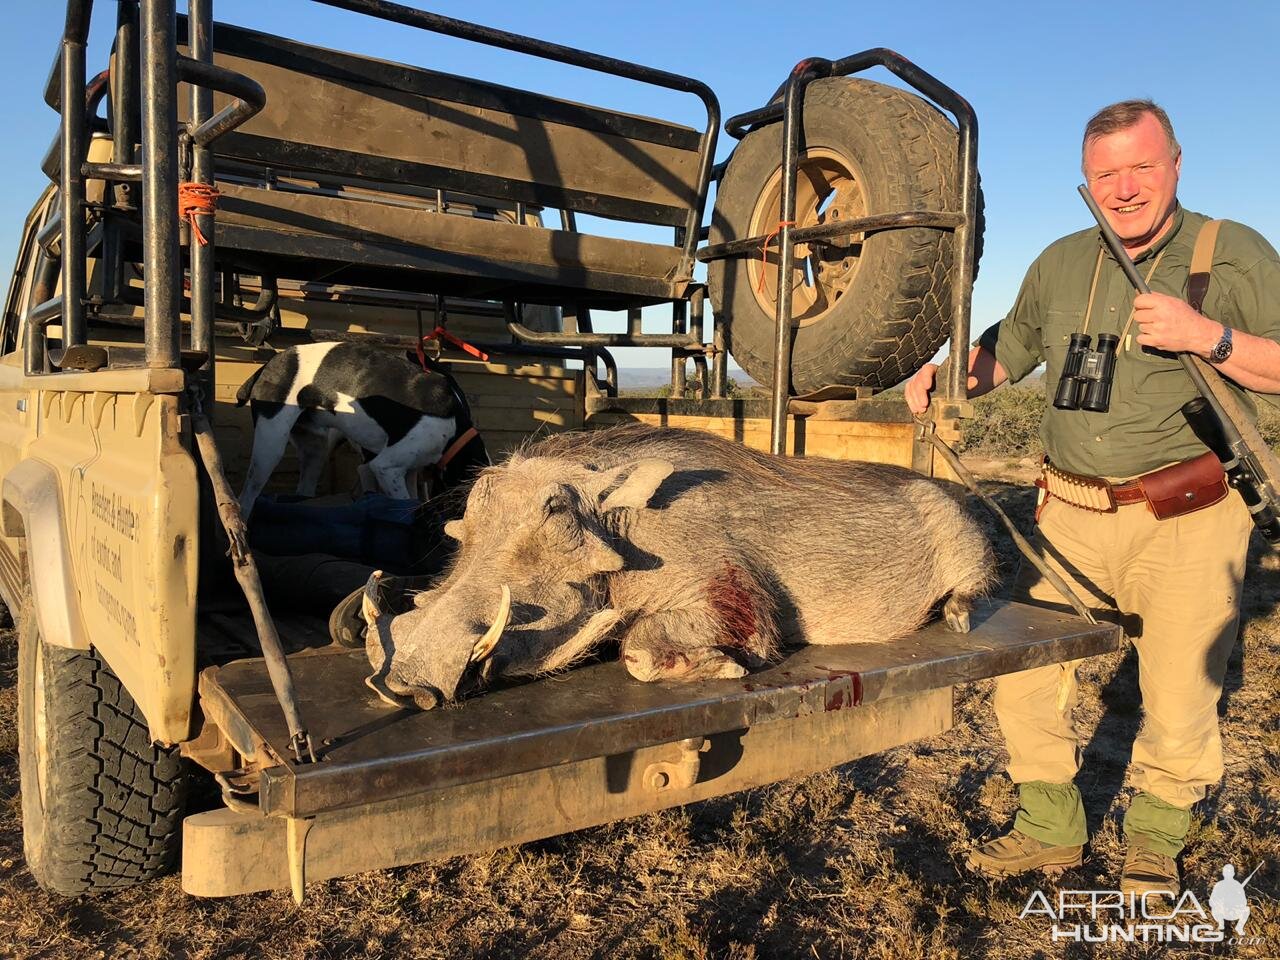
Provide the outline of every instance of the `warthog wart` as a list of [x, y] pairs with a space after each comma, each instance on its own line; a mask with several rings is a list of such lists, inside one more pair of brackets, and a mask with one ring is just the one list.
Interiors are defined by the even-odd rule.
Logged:
[[940, 599], [950, 628], [965, 631], [972, 601], [989, 583], [992, 554], [982, 533], [944, 486], [897, 466], [807, 458], [775, 458], [707, 434], [630, 425], [607, 430], [557, 435], [536, 442], [482, 473], [469, 494], [464, 516], [445, 528], [461, 545], [448, 575], [399, 616], [385, 612], [373, 579], [366, 593], [367, 650], [374, 672], [369, 684], [387, 699], [410, 698], [426, 709], [496, 677], [531, 676], [567, 668], [610, 640], [618, 640], [626, 668], [637, 680], [733, 678], [771, 660], [783, 645], [885, 642], [921, 627]]

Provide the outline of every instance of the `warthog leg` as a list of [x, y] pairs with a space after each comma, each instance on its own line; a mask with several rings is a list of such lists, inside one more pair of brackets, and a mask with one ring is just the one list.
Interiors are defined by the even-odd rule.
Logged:
[[970, 612], [973, 606], [973, 598], [954, 593], [949, 596], [944, 605], [943, 610], [946, 625], [951, 631], [959, 633], [968, 633], [970, 629]]
[[747, 671], [742, 665], [714, 646], [691, 646], [673, 639], [681, 635], [675, 632], [683, 625], [687, 634], [689, 628], [688, 617], [676, 612], [641, 617], [629, 630], [622, 644], [622, 656], [628, 672], [640, 681], [675, 680], [685, 681], [738, 678], [746, 675]]
[[551, 672], [569, 667], [592, 653], [622, 619], [623, 615], [614, 609], [606, 608], [595, 613], [575, 636], [551, 653], [543, 664], [539, 665], [538, 672]]

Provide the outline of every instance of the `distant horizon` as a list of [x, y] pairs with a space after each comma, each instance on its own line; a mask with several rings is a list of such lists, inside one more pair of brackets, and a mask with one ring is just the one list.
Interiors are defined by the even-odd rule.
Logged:
[[[669, 370], [671, 366], [669, 360], [667, 363], [653, 364], [644, 364], [634, 363], [628, 364], [619, 362], [618, 367], [621, 370], [629, 369], [632, 370]], [[727, 367], [730, 372], [737, 372], [746, 373], [744, 370], [731, 362]]]

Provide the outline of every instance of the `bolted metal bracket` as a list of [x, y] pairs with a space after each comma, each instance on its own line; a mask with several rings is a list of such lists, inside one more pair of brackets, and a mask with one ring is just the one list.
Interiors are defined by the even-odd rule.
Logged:
[[672, 744], [671, 758], [649, 764], [645, 767], [642, 777], [642, 781], [646, 788], [655, 791], [663, 791], [673, 789], [689, 789], [696, 783], [701, 763], [701, 753], [707, 743], [705, 737], [694, 737]]

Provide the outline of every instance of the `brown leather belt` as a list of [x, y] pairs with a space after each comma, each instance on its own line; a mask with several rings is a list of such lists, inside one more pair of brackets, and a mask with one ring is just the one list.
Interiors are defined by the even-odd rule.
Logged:
[[1140, 478], [1120, 484], [1111, 484], [1111, 491], [1117, 505], [1145, 502], [1145, 497]]
[[1118, 506], [1146, 502], [1156, 518], [1163, 519], [1188, 513], [1213, 505], [1225, 497], [1229, 490], [1221, 464], [1213, 453], [1207, 453], [1202, 456], [1155, 471], [1116, 485], [1101, 478], [1074, 474], [1061, 470], [1045, 459], [1041, 478], [1035, 482], [1046, 494], [1078, 508], [1103, 513], [1114, 513]]

